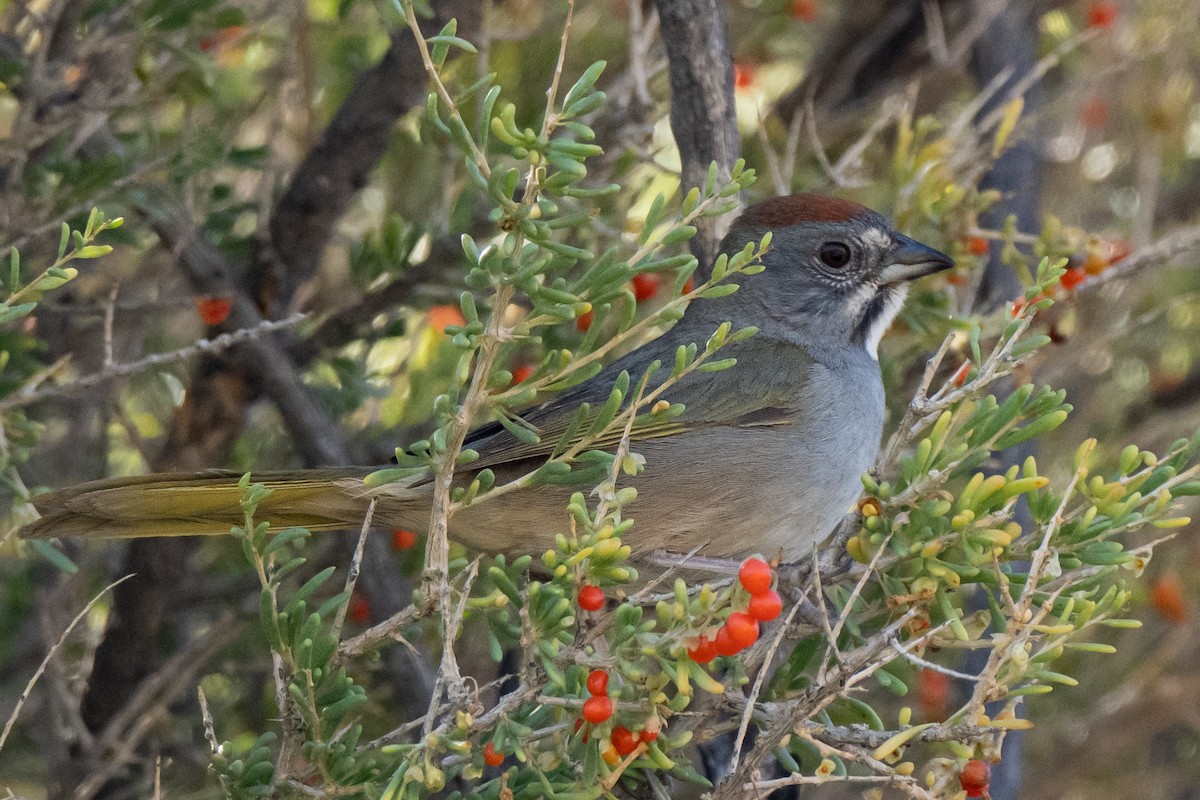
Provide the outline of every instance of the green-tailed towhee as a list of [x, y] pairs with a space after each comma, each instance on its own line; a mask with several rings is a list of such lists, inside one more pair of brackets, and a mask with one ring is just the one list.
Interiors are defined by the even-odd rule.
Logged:
[[[692, 372], [667, 391], [664, 399], [687, 406], [682, 415], [667, 423], [636, 428], [632, 447], [645, 458], [645, 471], [627, 481], [639, 491], [628, 512], [637, 520], [626, 541], [640, 551], [656, 548], [685, 551], [703, 543], [705, 555], [730, 556], [758, 552], [798, 559], [827, 534], [860, 494], [860, 475], [871, 466], [880, 445], [885, 397], [877, 357], [878, 342], [905, 300], [908, 281], [951, 267], [952, 259], [895, 231], [879, 214], [853, 202], [812, 194], [795, 194], [752, 206], [736, 221], [721, 248], [731, 255], [771, 230], [773, 237], [760, 274], [740, 278], [741, 289], [723, 300], [695, 300], [679, 323], [655, 340], [622, 357], [593, 378], [522, 415], [542, 433], [540, 445], [524, 444], [499, 425], [484, 425], [469, 434], [466, 446], [480, 453], [479, 460], [461, 469], [465, 478], [485, 467], [494, 469], [498, 484], [529, 471], [549, 455], [579, 404], [604, 402], [622, 369], [637, 379], [654, 359], [670, 365], [679, 344], [702, 343], [724, 321], [760, 329], [754, 337], [727, 346], [720, 355], [737, 357], [735, 367], [715, 373]], [[35, 498], [43, 517], [22, 531], [28, 537], [87, 535], [117, 537], [222, 534], [241, 521], [235, 473], [153, 475], [97, 481]], [[300, 525], [319, 530], [361, 525], [371, 495], [378, 499], [374, 520], [379, 524], [421, 530], [428, 522], [433, 483], [424, 474], [368, 491], [363, 483], [366, 468], [254, 473], [253, 479], [276, 490], [260, 507], [260, 516], [277, 525]], [[483, 551], [543, 551], [568, 524], [565, 508], [568, 489], [543, 485], [481, 500], [458, 511], [450, 520], [451, 538]]]

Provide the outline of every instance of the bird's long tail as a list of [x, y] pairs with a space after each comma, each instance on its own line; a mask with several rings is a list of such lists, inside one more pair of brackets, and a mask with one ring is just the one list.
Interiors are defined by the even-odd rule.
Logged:
[[[200, 473], [158, 474], [96, 481], [34, 497], [34, 504], [43, 517], [20, 530], [22, 538], [81, 536], [104, 538], [216, 535], [228, 534], [232, 526], [243, 524], [244, 516], [241, 506], [240, 473], [215, 471]], [[331, 530], [361, 524], [370, 501], [361, 479], [371, 470], [364, 468], [254, 473], [250, 479], [274, 490], [257, 508], [256, 521], [269, 521], [273, 527], [303, 526], [312, 530]]]

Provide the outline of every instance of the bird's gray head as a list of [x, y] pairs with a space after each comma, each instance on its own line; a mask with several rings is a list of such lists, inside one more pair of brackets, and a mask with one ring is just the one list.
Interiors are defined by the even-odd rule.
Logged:
[[826, 196], [804, 193], [775, 198], [751, 207], [735, 222], [722, 244], [722, 251], [731, 254], [771, 231], [771, 246], [763, 258], [764, 273], [742, 279], [738, 306], [760, 321], [747, 320], [769, 335], [784, 336], [810, 346], [861, 347], [876, 359], [878, 342], [904, 303], [908, 281], [949, 268], [955, 263], [946, 255], [897, 232], [881, 215], [859, 204]]

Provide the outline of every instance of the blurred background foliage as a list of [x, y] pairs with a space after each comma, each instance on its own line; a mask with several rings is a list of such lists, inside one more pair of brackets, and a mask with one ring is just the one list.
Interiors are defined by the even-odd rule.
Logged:
[[[383, 463], [395, 448], [428, 431], [433, 398], [448, 387], [458, 356], [443, 329], [460, 321], [456, 300], [465, 270], [456, 235], [490, 230], [459, 159], [427, 123], [421, 101], [388, 130], [383, 157], [340, 214], [312, 275], [285, 291], [271, 288], [264, 252], [298, 231], [270, 229], [278, 199], [362, 75], [383, 59], [402, 20], [392, 5], [353, 0], [225, 3], [214, 0], [0, 2], [0, 247], [18, 246], [26, 264], [51, 263], [61, 220], [81, 229], [93, 205], [127, 221], [103, 240], [116, 249], [45, 300], [36, 317], [0, 330], [0, 346], [12, 355], [1, 376], [6, 395], [50, 365], [62, 381], [105, 368], [108, 339], [117, 364], [176, 348], [229, 328], [227, 300], [245, 284], [267, 316], [306, 312], [294, 335], [307, 381], [362, 463]], [[905, 230], [958, 257], [959, 269], [922, 290], [884, 344], [883, 361], [897, 412], [910, 396], [920, 356], [940, 340], [947, 311], [969, 316], [988, 253], [998, 253], [1004, 232], [978, 218], [994, 198], [975, 191], [991, 147], [974, 157], [951, 125], [979, 96], [963, 52], [940, 58], [927, 13], [944, 15], [943, 50], [973, 3], [926, 3], [923, 27], [883, 36], [897, 4], [828, 0], [748, 0], [725, 3], [734, 60], [737, 114], [744, 155], [761, 176], [748, 201], [792, 190], [832, 190], [893, 215]], [[1192, 0], [1023, 4], [1047, 69], [1010, 136], [1034, 148], [1040, 175], [1040, 222], [1006, 240], [1070, 258], [1074, 275], [1098, 276], [1161, 238], [1199, 225], [1200, 187], [1200, 7]], [[1061, 690], [1033, 705], [1022, 797], [1189, 797], [1200, 782], [1200, 622], [1200, 553], [1194, 524], [1156, 554], [1134, 604], [1143, 629], [1110, 632], [1119, 654], [1086, 663], [1084, 688]], [[1093, 290], [1065, 285], [1042, 325], [1054, 340], [1025, 377], [1066, 389], [1076, 412], [1040, 446], [1043, 469], [1066, 475], [1076, 442], [1094, 435], [1111, 461], [1129, 441], [1158, 452], [1200, 421], [1200, 276], [1195, 245], [1182, 258], [1145, 267]], [[620, 182], [625, 191], [604, 199], [594, 225], [574, 233], [581, 247], [636, 238], [655, 193], [676, 191], [680, 164], [669, 126], [669, 89], [651, 10], [624, 0], [580, 0], [563, 73], [573, 77], [603, 58], [609, 105], [590, 120], [606, 153], [591, 162], [593, 184]], [[5, 433], [20, 446], [36, 422], [40, 441], [19, 469], [26, 486], [51, 486], [170, 465], [170, 428], [197, 373], [186, 359], [28, 407], [29, 422], [5, 406]], [[79, 572], [65, 573], [5, 535], [0, 560], [0, 706], [9, 710], [49, 642], [116, 570], [117, 548], [63, 544]], [[461, 85], [491, 69], [520, 113], [538, 113], [558, 49], [564, 4], [526, 0], [449, 3], [479, 55], [452, 58], [447, 74]], [[50, 738], [65, 718], [61, 698], [79, 695], [87, 670], [53, 670], [0, 756], [0, 784], [23, 796], [40, 796], [50, 766], [64, 757]], [[182, 607], [162, 639], [182, 641], [227, 610], [252, 611], [256, 587], [233, 541], [212, 541], [189, 553]], [[214, 715], [226, 726], [243, 721], [245, 746], [272, 713], [268, 661], [233, 645], [206, 668], [203, 683]], [[242, 469], [302, 466], [305, 456], [273, 404], [246, 403], [241, 428], [222, 463], [184, 464]], [[202, 777], [208, 759], [189, 689], [173, 702], [187, 711], [158, 722], [153, 751], [174, 762], [172, 795], [212, 796], [217, 788]], [[191, 282], [174, 264], [180, 243], [165, 242], [155, 212], [165, 209], [198, 225], [236, 272]], [[838, 64], [854, 64], [867, 33], [875, 31], [898, 55], [876, 74], [855, 71], [857, 85], [839, 86]], [[954, 687], [935, 674], [914, 676], [920, 713], [934, 720], [950, 706]], [[107, 601], [99, 603], [63, 663], [88, 663], [105, 628]], [[409, 537], [395, 536], [393, 559], [400, 574], [416, 574], [421, 560]], [[389, 667], [378, 659], [367, 682], [372, 702], [389, 703]], [[666, 282], [632, 287], [643, 313], [666, 298]], [[350, 624], [361, 626], [382, 613], [365, 594], [350, 603]], [[502, 356], [513, 374], [538, 362], [539, 353], [512, 346]], [[571, 347], [585, 335], [578, 325], [563, 325], [544, 345]], [[231, 405], [262, 396], [252, 384], [226, 387]], [[336, 561], [344, 545], [329, 537], [312, 560]], [[27, 507], [6, 504], [7, 529], [27, 519]], [[494, 670], [481, 644], [477, 670]], [[811, 108], [793, 98], [808, 85]]]

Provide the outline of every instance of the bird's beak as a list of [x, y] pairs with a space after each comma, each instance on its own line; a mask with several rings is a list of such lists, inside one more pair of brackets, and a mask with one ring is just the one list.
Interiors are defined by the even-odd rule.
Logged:
[[881, 271], [880, 277], [883, 284], [891, 284], [913, 280], [951, 268], [955, 263], [951, 258], [939, 251], [903, 235], [894, 234], [895, 243], [888, 257], [889, 264]]

